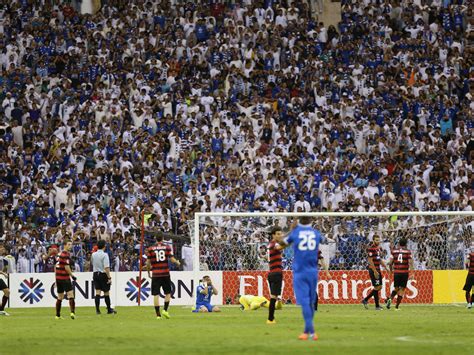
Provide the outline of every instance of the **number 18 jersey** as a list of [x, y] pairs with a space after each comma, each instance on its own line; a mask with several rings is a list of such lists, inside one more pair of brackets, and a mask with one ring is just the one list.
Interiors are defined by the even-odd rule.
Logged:
[[166, 277], [170, 276], [168, 259], [174, 256], [170, 245], [166, 245], [160, 242], [148, 248], [146, 253], [148, 260], [150, 260], [152, 271], [152, 277]]
[[286, 237], [285, 242], [292, 245], [294, 252], [294, 256], [292, 268], [294, 273], [310, 273], [316, 275], [318, 271], [318, 259], [319, 245], [323, 239], [323, 238], [320, 232], [309, 225], [299, 225]]

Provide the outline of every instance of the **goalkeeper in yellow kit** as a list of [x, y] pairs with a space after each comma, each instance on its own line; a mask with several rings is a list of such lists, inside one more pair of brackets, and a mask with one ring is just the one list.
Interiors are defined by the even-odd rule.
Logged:
[[[246, 311], [251, 310], [256, 310], [262, 307], [264, 307], [268, 308], [270, 304], [269, 300], [262, 296], [247, 295], [243, 295], [239, 297], [239, 302], [241, 306], [241, 309]], [[276, 309], [278, 310], [282, 309], [282, 304], [280, 300], [276, 302]]]

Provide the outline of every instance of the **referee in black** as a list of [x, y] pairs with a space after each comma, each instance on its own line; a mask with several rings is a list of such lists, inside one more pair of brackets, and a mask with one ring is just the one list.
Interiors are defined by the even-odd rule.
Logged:
[[96, 314], [101, 314], [100, 309], [100, 303], [101, 293], [103, 292], [107, 308], [107, 314], [113, 314], [117, 313], [111, 306], [109, 292], [111, 284], [110, 263], [108, 254], [104, 252], [106, 244], [104, 240], [99, 240], [97, 246], [98, 246], [98, 250], [92, 254], [91, 262], [93, 267], [93, 279], [95, 290], [95, 296]]

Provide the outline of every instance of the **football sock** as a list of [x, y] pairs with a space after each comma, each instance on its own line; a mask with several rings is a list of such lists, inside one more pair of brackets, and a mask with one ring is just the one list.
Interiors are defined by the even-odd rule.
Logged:
[[474, 292], [471, 296], [470, 303], [474, 303]]
[[2, 299], [2, 302], [0, 306], [0, 311], [4, 311], [6, 305], [8, 301], [8, 297], [4, 295]]
[[375, 290], [371, 290], [373, 291], [367, 295], [364, 299], [364, 301], [368, 301], [374, 294], [376, 292]]
[[319, 298], [317, 292], [316, 295], [316, 299], [314, 305], [314, 310], [317, 311], [318, 309], [318, 304]]
[[374, 294], [375, 306], [377, 307], [381, 306], [379, 304], [379, 291], [374, 290], [373, 292]]
[[161, 316], [160, 310], [160, 306], [155, 306], [155, 308], [156, 316], [159, 317]]
[[100, 310], [100, 295], [95, 295], [95, 301], [96, 311], [99, 312]]
[[61, 307], [62, 300], [57, 299], [56, 304], [56, 316], [59, 317], [60, 317]]
[[390, 296], [390, 298], [393, 302], [394, 297], [397, 295], [397, 291], [395, 290], [393, 290]]
[[398, 295], [396, 304], [396, 308], [398, 308], [402, 300], [403, 296], [399, 295]]
[[71, 313], [75, 313], [75, 302], [74, 298], [70, 298], [69, 300], [69, 304], [71, 312]]
[[269, 312], [268, 320], [272, 321], [274, 320], [274, 316], [276, 301], [276, 299], [272, 298], [270, 299]]
[[167, 311], [169, 307], [170, 302], [168, 301], [169, 302], [164, 302], [164, 310]]
[[305, 323], [305, 328], [304, 332], [308, 334], [314, 334], [314, 329], [313, 318], [314, 312], [313, 305], [308, 302], [302, 304], [302, 310], [303, 316]]
[[466, 291], [466, 294], [465, 295], [467, 303], [470, 303], [472, 299], [470, 295], [470, 291]]
[[108, 296], [104, 296], [105, 301], [107, 308], [107, 310], [110, 310], [111, 309], [110, 304], [111, 306], [110, 296], [106, 295]]

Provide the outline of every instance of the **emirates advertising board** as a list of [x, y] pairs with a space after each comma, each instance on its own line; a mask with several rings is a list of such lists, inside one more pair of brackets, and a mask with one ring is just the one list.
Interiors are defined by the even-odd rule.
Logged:
[[[195, 302], [196, 290], [199, 283], [199, 278], [205, 274], [210, 276], [219, 294], [211, 299], [214, 305], [235, 304], [238, 295], [249, 294], [270, 297], [267, 279], [268, 271], [208, 271], [197, 277], [193, 272], [181, 271], [183, 272], [171, 272], [172, 288], [172, 304], [192, 306]], [[326, 278], [325, 272], [320, 272], [320, 279], [318, 283], [318, 291], [320, 303], [335, 304], [357, 304], [372, 288], [367, 271], [330, 271], [331, 279]], [[9, 280], [9, 286], [11, 294], [9, 307], [15, 308], [26, 307], [53, 307], [56, 297], [55, 279], [53, 272], [52, 273], [11, 274]], [[150, 306], [154, 303], [151, 293], [151, 281], [144, 272], [140, 281], [137, 272], [121, 272], [112, 274], [111, 298], [113, 306], [135, 306], [138, 302], [140, 284], [141, 305]], [[433, 271], [414, 271], [408, 283], [404, 303], [420, 303], [428, 304], [433, 303]], [[94, 306], [95, 291], [92, 279], [92, 273], [76, 273], [77, 281], [73, 284], [77, 306]], [[292, 275], [290, 271], [284, 271], [282, 297], [284, 301], [295, 303], [292, 282]], [[393, 277], [384, 273], [383, 286], [380, 297], [385, 300], [393, 287]]]

